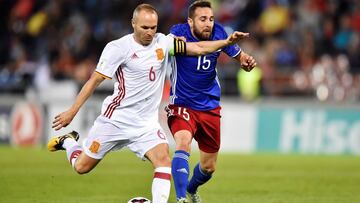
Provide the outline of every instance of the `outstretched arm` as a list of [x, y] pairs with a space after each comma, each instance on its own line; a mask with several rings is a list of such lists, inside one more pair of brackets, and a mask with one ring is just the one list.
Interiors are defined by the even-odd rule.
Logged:
[[72, 106], [68, 110], [63, 112], [56, 116], [55, 117], [54, 121], [52, 123], [52, 127], [56, 130], [58, 130], [62, 128], [62, 127], [66, 127], [73, 119], [81, 107], [92, 94], [95, 89], [105, 78], [99, 74], [95, 72], [94, 72], [91, 77], [85, 84], [82, 88]]
[[235, 31], [234, 33], [229, 36], [226, 40], [207, 41], [193, 42], [189, 43], [191, 42], [186, 43], [186, 55], [205, 55], [216, 51], [226, 46], [232, 45], [249, 36], [249, 33], [242, 33], [244, 32]]

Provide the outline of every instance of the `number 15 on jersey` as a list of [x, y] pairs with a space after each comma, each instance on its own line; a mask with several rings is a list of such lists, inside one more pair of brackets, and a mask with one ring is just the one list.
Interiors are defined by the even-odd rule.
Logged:
[[206, 70], [210, 68], [211, 63], [210, 59], [207, 59], [206, 56], [198, 56], [198, 61], [197, 70], [203, 69], [201, 70]]

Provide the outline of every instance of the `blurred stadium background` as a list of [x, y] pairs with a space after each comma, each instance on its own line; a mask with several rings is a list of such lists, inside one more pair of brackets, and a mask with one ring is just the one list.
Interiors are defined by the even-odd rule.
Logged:
[[[227, 199], [219, 202], [348, 202], [360, 202], [356, 189], [360, 187], [360, 164], [357, 158], [360, 153], [360, 1], [354, 0], [212, 0], [216, 20], [225, 26], [228, 32], [238, 30], [250, 33], [250, 38], [240, 43], [243, 49], [254, 56], [259, 66], [249, 73], [239, 70], [239, 66], [226, 56], [220, 56], [218, 63], [218, 73], [222, 87], [222, 154], [220, 158], [218, 178], [207, 188], [208, 202], [218, 202], [216, 196]], [[94, 70], [102, 50], [107, 42], [132, 32], [130, 21], [133, 9], [141, 2], [152, 3], [159, 11], [159, 32], [167, 33], [171, 25], [185, 21], [190, 0], [127, 1], [121, 0], [0, 0], [0, 198], [0, 202], [93, 202], [104, 199], [106, 193], [97, 193], [93, 200], [88, 198], [49, 200], [45, 199], [53, 193], [41, 187], [33, 196], [16, 198], [19, 190], [26, 193], [23, 187], [36, 188], [37, 184], [25, 184], [34, 181], [44, 184], [64, 178], [60, 176], [63, 166], [53, 176], [50, 169], [67, 165], [63, 154], [52, 157], [43, 148], [50, 137], [75, 129], [85, 136], [100, 110], [101, 103], [105, 96], [113, 92], [112, 81], [103, 83], [82, 109], [68, 128], [56, 133], [49, 127], [53, 117], [70, 106], [80, 88]], [[125, 159], [123, 155], [112, 155], [89, 179], [78, 178], [69, 168], [65, 180], [84, 181], [84, 185], [78, 182], [76, 187], [82, 187], [100, 180], [103, 175], [111, 172], [112, 163], [122, 159], [128, 160], [133, 156], [126, 153]], [[267, 188], [268, 181], [279, 181], [275, 178], [295, 179], [301, 181], [299, 185], [284, 180]], [[125, 174], [132, 173], [126, 162], [115, 167], [124, 170], [117, 178], [122, 179]], [[228, 174], [220, 170], [230, 171], [235, 179], [227, 183], [220, 179]], [[48, 187], [56, 190], [73, 185], [64, 181], [55, 187]], [[129, 194], [118, 202], [142, 194], [128, 193], [132, 189], [119, 194]], [[168, 81], [164, 90], [163, 105], [167, 104]], [[149, 196], [147, 187], [131, 186]], [[161, 121], [167, 129], [164, 111], [160, 108]], [[116, 202], [116, 195], [108, 196], [107, 202]], [[146, 170], [151, 174], [151, 169], [145, 164], [139, 164]], [[222, 190], [217, 191], [216, 181], [220, 182]], [[22, 175], [30, 180], [19, 181]], [[170, 143], [173, 148], [172, 139], [168, 131]], [[64, 194], [71, 195], [71, 191], [65, 190]], [[308, 196], [303, 200], [301, 193]], [[41, 177], [42, 173], [51, 178]], [[35, 172], [41, 166], [41, 172]]]

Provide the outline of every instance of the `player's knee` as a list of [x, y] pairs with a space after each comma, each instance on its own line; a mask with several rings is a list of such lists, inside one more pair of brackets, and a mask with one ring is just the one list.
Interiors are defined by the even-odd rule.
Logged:
[[191, 147], [191, 143], [192, 139], [191, 134], [189, 134], [186, 130], [186, 134], [183, 133], [185, 132], [179, 132], [175, 135], [176, 149], [179, 150], [183, 150], [189, 152], [190, 152]]
[[170, 167], [171, 165], [171, 159], [168, 153], [162, 153], [164, 154], [160, 154], [155, 158], [157, 159], [152, 160], [153, 164], [155, 168], [160, 167]]
[[92, 168], [84, 164], [75, 164], [75, 167], [74, 168], [77, 173], [80, 174], [80, 175], [85, 174], [91, 171]]
[[202, 171], [208, 174], [213, 174], [215, 172], [216, 168], [216, 164], [214, 163], [206, 163], [208, 164], [204, 164], [202, 167], [201, 165], [201, 169], [204, 170]]
[[187, 142], [183, 141], [185, 142], [180, 142], [176, 144], [176, 149], [178, 150], [182, 150], [188, 152], [190, 152], [191, 147], [190, 146], [191, 142]]
[[159, 164], [159, 165], [166, 166], [171, 166], [171, 159], [169, 155], [164, 155], [158, 158], [160, 159], [158, 160]]
[[203, 169], [206, 174], [213, 174], [215, 172], [216, 168], [214, 167], [205, 167], [207, 168]]

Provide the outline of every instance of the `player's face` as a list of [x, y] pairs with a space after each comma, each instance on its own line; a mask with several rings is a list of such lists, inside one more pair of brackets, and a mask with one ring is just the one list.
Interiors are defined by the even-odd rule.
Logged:
[[203, 7], [204, 8], [200, 7], [195, 9], [193, 19], [189, 18], [188, 22], [189, 22], [192, 32], [199, 40], [208, 40], [211, 36], [214, 24], [214, 17], [213, 12], [211, 8]]
[[135, 40], [139, 43], [145, 46], [149, 45], [152, 41], [157, 30], [158, 17], [156, 13], [142, 10], [144, 11], [140, 11], [132, 21], [132, 24], [134, 31]]

